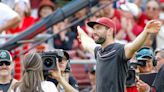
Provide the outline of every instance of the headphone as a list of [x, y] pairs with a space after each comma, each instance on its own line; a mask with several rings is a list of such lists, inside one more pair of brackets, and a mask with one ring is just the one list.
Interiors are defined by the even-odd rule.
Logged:
[[140, 54], [140, 51], [145, 50], [148, 50], [149, 52], [149, 54], [150, 52], [153, 60], [152, 61], [154, 68], [157, 64], [157, 61], [154, 54], [152, 49], [148, 47], [142, 47], [142, 48], [138, 50], [136, 54], [136, 58], [144, 54], [147, 54], [143, 52], [145, 51], [142, 52], [144, 53]]
[[64, 72], [70, 72], [71, 71], [70, 58], [69, 54], [65, 51], [63, 50], [64, 55], [67, 59], [67, 64]]
[[66, 67], [64, 72], [70, 72], [71, 70], [70, 60], [68, 60]]

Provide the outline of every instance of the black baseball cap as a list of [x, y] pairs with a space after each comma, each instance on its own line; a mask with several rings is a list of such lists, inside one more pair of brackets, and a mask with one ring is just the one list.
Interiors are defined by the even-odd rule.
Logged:
[[3, 61], [12, 62], [13, 61], [12, 58], [11, 54], [6, 50], [0, 50], [0, 62]]
[[65, 51], [63, 49], [64, 55], [67, 59], [68, 61], [70, 58], [69, 54]]

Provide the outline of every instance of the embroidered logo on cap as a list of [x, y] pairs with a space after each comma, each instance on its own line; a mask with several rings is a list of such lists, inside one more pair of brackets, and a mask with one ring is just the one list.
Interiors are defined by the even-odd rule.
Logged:
[[2, 58], [6, 58], [7, 57], [7, 53], [5, 52], [0, 52], [0, 57]]

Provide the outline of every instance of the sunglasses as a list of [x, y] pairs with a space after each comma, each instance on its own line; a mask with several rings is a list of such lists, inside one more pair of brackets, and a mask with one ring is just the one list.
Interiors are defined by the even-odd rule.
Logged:
[[4, 63], [7, 67], [8, 66], [12, 63], [5, 61], [1, 61], [0, 64], [0, 66], [3, 66]]
[[158, 10], [158, 8], [152, 7], [147, 7], [147, 11], [148, 10], [152, 9], [154, 11]]

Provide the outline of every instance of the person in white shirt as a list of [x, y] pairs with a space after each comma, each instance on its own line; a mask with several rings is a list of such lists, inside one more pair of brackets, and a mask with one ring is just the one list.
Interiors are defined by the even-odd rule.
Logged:
[[20, 16], [13, 10], [8, 6], [3, 3], [0, 3], [0, 17], [1, 15], [0, 20], [0, 33], [3, 31], [7, 30], [7, 29], [15, 27], [19, 24], [20, 20]]
[[13, 91], [16, 92], [58, 92], [56, 87], [53, 83], [49, 81], [45, 81], [43, 75], [43, 65], [42, 60], [40, 55], [36, 53], [31, 53], [27, 54], [24, 58], [23, 63], [23, 67], [24, 69], [22, 74], [22, 78], [20, 82], [16, 83], [13, 87]]

